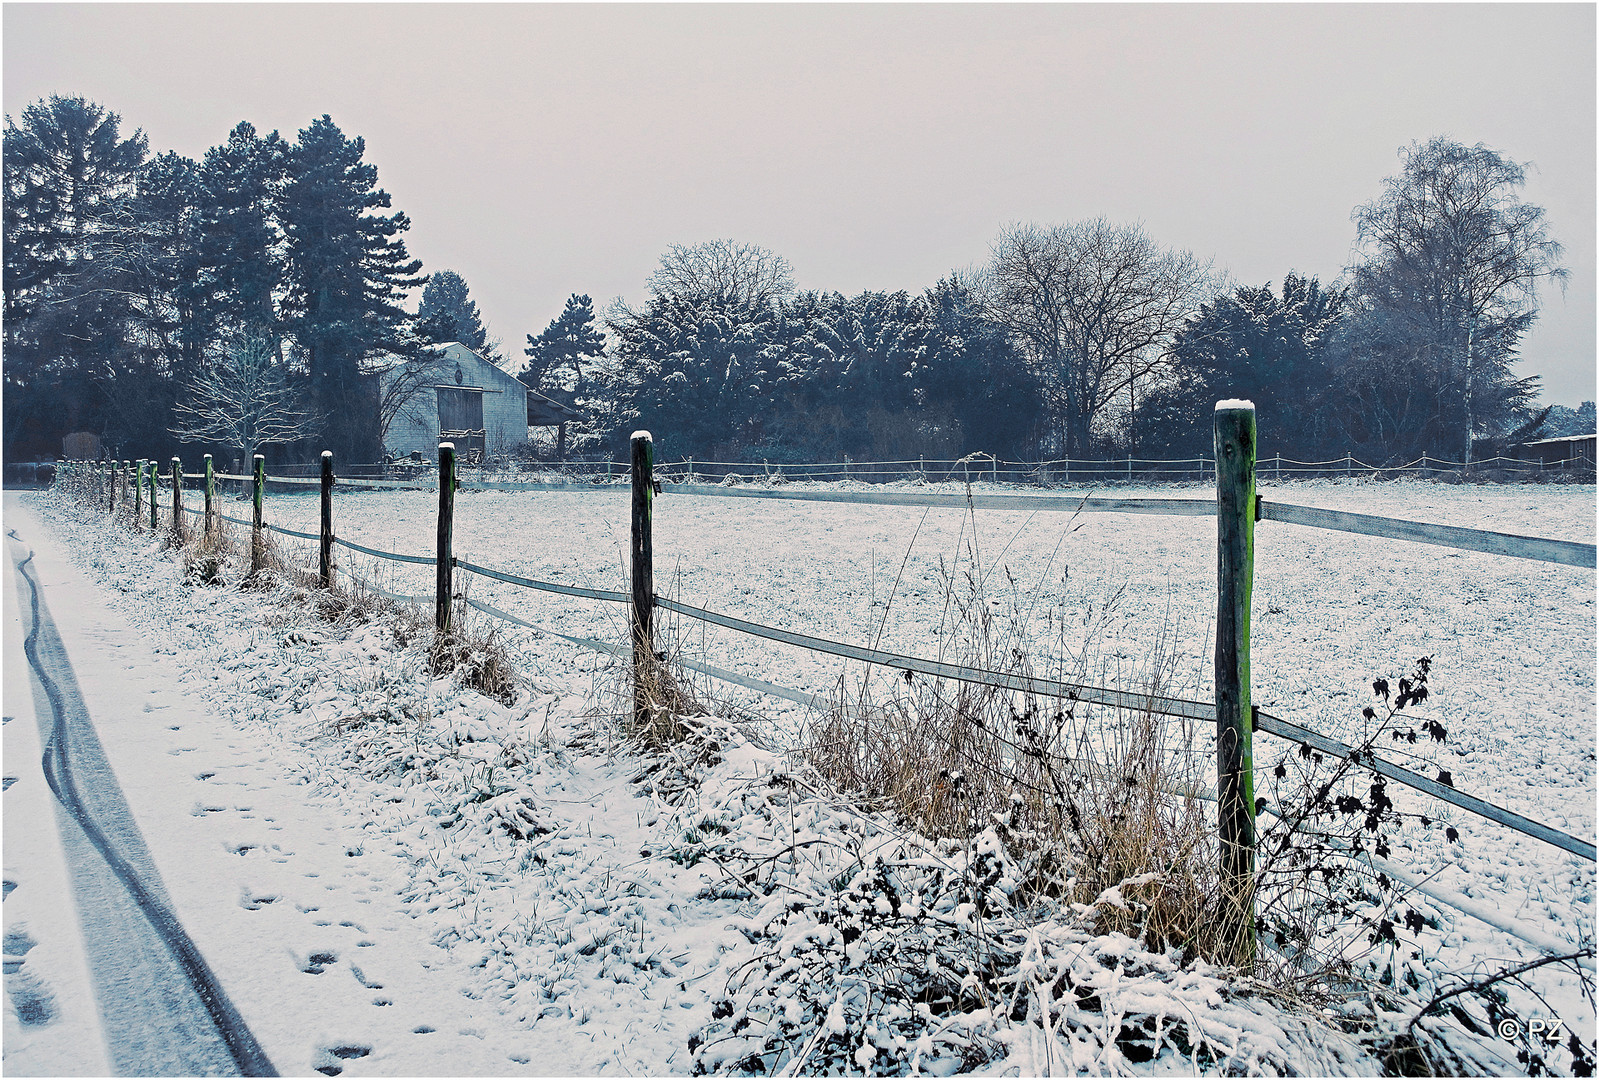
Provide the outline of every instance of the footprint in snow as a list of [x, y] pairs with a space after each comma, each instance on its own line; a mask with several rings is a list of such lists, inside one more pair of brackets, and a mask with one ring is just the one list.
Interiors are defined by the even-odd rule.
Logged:
[[336, 1076], [342, 1073], [343, 1067], [339, 1062], [366, 1057], [371, 1051], [371, 1046], [352, 1043], [318, 1048], [314, 1060], [320, 1063], [314, 1065], [315, 1070], [328, 1076]]
[[57, 1014], [54, 998], [47, 985], [30, 970], [25, 970], [26, 956], [37, 944], [24, 927], [6, 931], [3, 940], [4, 957], [3, 962], [5, 989], [20, 1023], [25, 1026], [36, 1027], [47, 1025], [55, 1019]]

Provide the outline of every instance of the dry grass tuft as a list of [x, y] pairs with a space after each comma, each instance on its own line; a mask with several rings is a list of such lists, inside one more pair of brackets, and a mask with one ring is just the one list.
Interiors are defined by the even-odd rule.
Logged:
[[[1175, 946], [1209, 958], [1224, 954], [1214, 915], [1218, 890], [1213, 808], [1204, 798], [1206, 759], [1201, 726], [1141, 709], [1118, 709], [903, 671], [888, 685], [864, 676], [853, 686], [842, 678], [828, 706], [810, 721], [803, 743], [808, 760], [835, 785], [896, 814], [930, 836], [968, 838], [993, 824], [1032, 876], [1025, 886], [1033, 895], [1072, 905], [1101, 933], [1123, 932], [1158, 950]], [[963, 666], [1012, 675], [1115, 686], [1151, 696], [1171, 696], [1175, 664], [1162, 639], [1153, 642], [1131, 685], [1090, 664], [1090, 646], [1063, 648], [1046, 673], [1033, 670], [1038, 647], [1028, 628], [1028, 597], [1006, 573], [1007, 602], [991, 602], [985, 574], [969, 547], [964, 571], [945, 571], [946, 627], [942, 660]]]
[[469, 608], [461, 604], [452, 614], [450, 631], [435, 635], [428, 654], [430, 671], [435, 675], [450, 675], [460, 684], [508, 706], [514, 704], [518, 696], [517, 676], [508, 652], [499, 639], [499, 630], [495, 626], [484, 633], [466, 614]]

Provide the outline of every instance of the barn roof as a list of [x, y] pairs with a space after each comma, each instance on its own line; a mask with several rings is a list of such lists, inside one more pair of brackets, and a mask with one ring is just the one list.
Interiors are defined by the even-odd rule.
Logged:
[[1596, 439], [1595, 433], [1584, 434], [1536, 440], [1522, 444], [1529, 447], [1545, 445], [1552, 445], [1564, 443], [1573, 443]]
[[527, 392], [527, 409], [529, 426], [556, 426], [579, 418], [582, 414], [571, 405], [529, 388]]

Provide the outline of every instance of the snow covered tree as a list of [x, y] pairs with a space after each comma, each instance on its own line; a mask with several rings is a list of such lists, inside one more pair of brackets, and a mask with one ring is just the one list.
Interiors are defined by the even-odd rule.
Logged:
[[784, 257], [756, 245], [736, 243], [730, 239], [719, 239], [692, 245], [673, 245], [662, 255], [659, 268], [651, 275], [648, 283], [653, 295], [660, 296], [714, 298], [731, 307], [762, 307], [788, 298], [794, 291], [791, 266]]
[[289, 381], [284, 366], [277, 362], [277, 344], [259, 336], [241, 339], [212, 364], [196, 374], [187, 387], [187, 397], [177, 405], [172, 433], [181, 441], [206, 443], [227, 448], [241, 461], [248, 462], [262, 446], [292, 442], [315, 434], [317, 425]]
[[749, 445], [759, 437], [764, 407], [770, 401], [772, 370], [776, 364], [778, 316], [775, 308], [729, 305], [719, 297], [667, 294], [654, 296], [641, 312], [614, 312], [608, 324], [614, 339], [615, 372], [606, 391], [614, 402], [613, 438], [624, 441], [630, 429], [644, 425], [657, 433], [667, 452], [704, 454]]
[[1345, 302], [1342, 289], [1324, 290], [1317, 279], [1288, 274], [1278, 295], [1269, 282], [1259, 287], [1242, 286], [1207, 301], [1184, 324], [1171, 345], [1172, 378], [1152, 390], [1143, 403], [1141, 422], [1147, 452], [1183, 456], [1209, 454], [1212, 439], [1211, 407], [1217, 399], [1242, 398], [1255, 402], [1263, 447], [1306, 453], [1325, 442], [1325, 416], [1331, 385], [1325, 348], [1339, 323]]
[[1533, 386], [1511, 373], [1519, 339], [1537, 318], [1539, 285], [1565, 282], [1561, 245], [1551, 238], [1544, 210], [1519, 198], [1527, 168], [1478, 143], [1474, 148], [1440, 137], [1402, 149], [1403, 170], [1385, 181], [1382, 195], [1353, 212], [1363, 259], [1350, 273], [1366, 313], [1387, 325], [1389, 344], [1405, 343], [1415, 366], [1439, 370], [1440, 414], [1454, 431], [1447, 445], [1469, 462], [1475, 437], [1499, 435], [1521, 415]]
[[363, 162], [364, 140], [347, 138], [326, 114], [299, 133], [298, 141], [289, 151], [281, 208], [286, 250], [286, 326], [302, 355], [317, 411], [341, 421], [323, 434], [339, 459], [374, 455], [378, 438], [376, 409], [363, 376], [370, 360], [399, 345], [401, 330], [410, 318], [400, 305], [404, 292], [421, 283], [420, 262], [409, 259], [401, 234], [410, 227], [404, 213], [382, 215], [371, 212], [390, 207], [390, 195], [377, 187], [377, 168]]

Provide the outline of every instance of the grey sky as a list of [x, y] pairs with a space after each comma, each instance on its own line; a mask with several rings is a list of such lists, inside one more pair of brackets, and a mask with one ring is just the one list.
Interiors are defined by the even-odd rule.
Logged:
[[465, 277], [492, 332], [514, 357], [575, 292], [636, 300], [665, 246], [722, 237], [765, 245], [790, 259], [802, 289], [920, 289], [956, 268], [983, 261], [989, 241], [1010, 221], [1065, 222], [1098, 215], [1142, 222], [1155, 239], [1213, 260], [1244, 283], [1279, 282], [1289, 269], [1331, 280], [1351, 258], [1351, 211], [1398, 169], [1397, 148], [1442, 133], [1535, 164], [1524, 196], [1546, 208], [1572, 274], [1565, 294], [1549, 292], [1540, 324], [1524, 343], [1522, 373], [1543, 375], [1546, 400], [1572, 404], [1595, 397], [1595, 5], [916, 5], [4, 4], [4, 112], [53, 93], [91, 97], [147, 133], [152, 148], [198, 157], [242, 119], [290, 138], [323, 112], [365, 143], [382, 185], [413, 221], [407, 244], [428, 270], [453, 269]]

